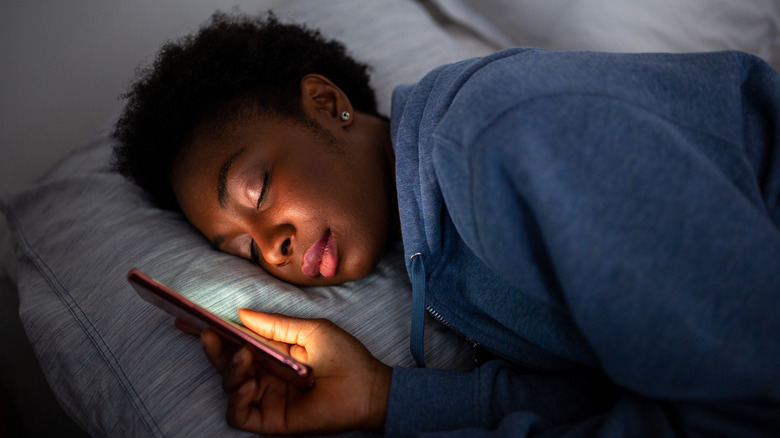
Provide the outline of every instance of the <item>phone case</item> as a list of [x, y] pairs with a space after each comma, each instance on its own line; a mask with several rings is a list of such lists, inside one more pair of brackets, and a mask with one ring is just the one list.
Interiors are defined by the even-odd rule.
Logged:
[[133, 268], [127, 273], [128, 280], [139, 295], [145, 300], [196, 329], [201, 331], [210, 328], [216, 332], [224, 342], [237, 350], [244, 346], [248, 346], [259, 366], [271, 372], [281, 379], [290, 383], [301, 389], [308, 389], [312, 387], [314, 382], [311, 368], [279, 351], [267, 343], [268, 341], [260, 337], [244, 327], [219, 317], [170, 288], [148, 276], [137, 268]]

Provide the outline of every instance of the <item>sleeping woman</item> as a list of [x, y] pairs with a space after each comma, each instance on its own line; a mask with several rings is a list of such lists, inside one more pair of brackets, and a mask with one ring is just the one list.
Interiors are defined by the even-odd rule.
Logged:
[[[265, 434], [323, 434], [367, 429], [391, 436], [431, 435], [586, 436], [762, 435], [780, 432], [780, 305], [780, 75], [760, 59], [738, 52], [675, 55], [555, 52], [519, 47], [437, 68], [416, 84], [396, 88], [389, 118], [378, 113], [366, 66], [350, 58], [342, 45], [304, 27], [278, 22], [275, 18], [217, 14], [198, 33], [167, 45], [127, 93], [128, 104], [116, 127], [115, 167], [147, 193], [156, 206], [180, 211], [217, 249], [252, 261], [276, 277], [298, 285], [330, 285], [362, 278], [372, 271], [391, 243], [401, 238], [413, 291], [411, 349], [418, 368], [389, 367], [375, 359], [357, 340], [327, 320], [307, 320], [241, 309], [242, 322], [315, 370], [315, 388], [303, 392], [254, 367], [249, 351], [229, 352], [212, 331], [201, 333], [204, 348], [230, 396], [226, 417], [233, 427]], [[424, 368], [423, 321], [427, 312], [474, 343], [476, 367], [467, 373]]]

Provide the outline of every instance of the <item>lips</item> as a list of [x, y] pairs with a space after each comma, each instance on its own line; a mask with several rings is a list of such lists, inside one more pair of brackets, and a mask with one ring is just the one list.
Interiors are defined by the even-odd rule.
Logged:
[[326, 230], [322, 237], [309, 248], [304, 255], [302, 270], [305, 275], [310, 278], [316, 278], [321, 275], [322, 277], [331, 278], [335, 275], [338, 264], [337, 251], [336, 243], [331, 230]]

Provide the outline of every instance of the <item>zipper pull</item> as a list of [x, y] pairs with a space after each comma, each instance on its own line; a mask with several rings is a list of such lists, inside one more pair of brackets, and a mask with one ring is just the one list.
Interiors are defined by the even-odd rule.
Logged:
[[413, 357], [418, 367], [425, 368], [424, 353], [424, 330], [425, 304], [425, 279], [426, 275], [423, 261], [424, 257], [422, 253], [416, 253], [410, 257], [411, 266], [410, 269], [411, 273], [412, 289], [412, 319], [410, 341], [410, 349]]

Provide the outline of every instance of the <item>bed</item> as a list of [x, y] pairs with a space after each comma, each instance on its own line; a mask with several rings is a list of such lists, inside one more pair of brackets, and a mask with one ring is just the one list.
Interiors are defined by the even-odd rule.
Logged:
[[[228, 427], [223, 419], [227, 396], [221, 392], [220, 380], [203, 355], [197, 338], [175, 328], [170, 318], [138, 297], [126, 281], [127, 270], [137, 267], [227, 319], [237, 320], [236, 309], [244, 307], [305, 317], [328, 317], [362, 340], [375, 356], [391, 365], [414, 366], [408, 348], [411, 290], [399, 247], [390, 251], [373, 274], [362, 280], [334, 287], [301, 288], [282, 283], [241, 259], [213, 251], [207, 241], [179, 215], [154, 208], [135, 187], [110, 170], [111, 128], [117, 114], [105, 114], [106, 123], [84, 142], [50, 152], [60, 155], [58, 163], [44, 171], [36, 182], [14, 190], [4, 190], [0, 199], [0, 305], [4, 331], [2, 373], [4, 429], [36, 435], [145, 436], [249, 436]], [[658, 51], [682, 52], [736, 49], [754, 53], [780, 69], [780, 5], [774, 0], [662, 0], [642, 1], [578, 0], [516, 1], [444, 0], [376, 2], [341, 0], [327, 2], [267, 0], [240, 5], [242, 11], [254, 13], [271, 9], [284, 21], [304, 22], [345, 43], [355, 58], [372, 65], [372, 83], [377, 91], [380, 113], [389, 114], [391, 90], [397, 85], [416, 81], [435, 66], [517, 45], [537, 46], [555, 50]], [[472, 366], [472, 351], [467, 343], [431, 320], [426, 330], [429, 366], [463, 370]]]

